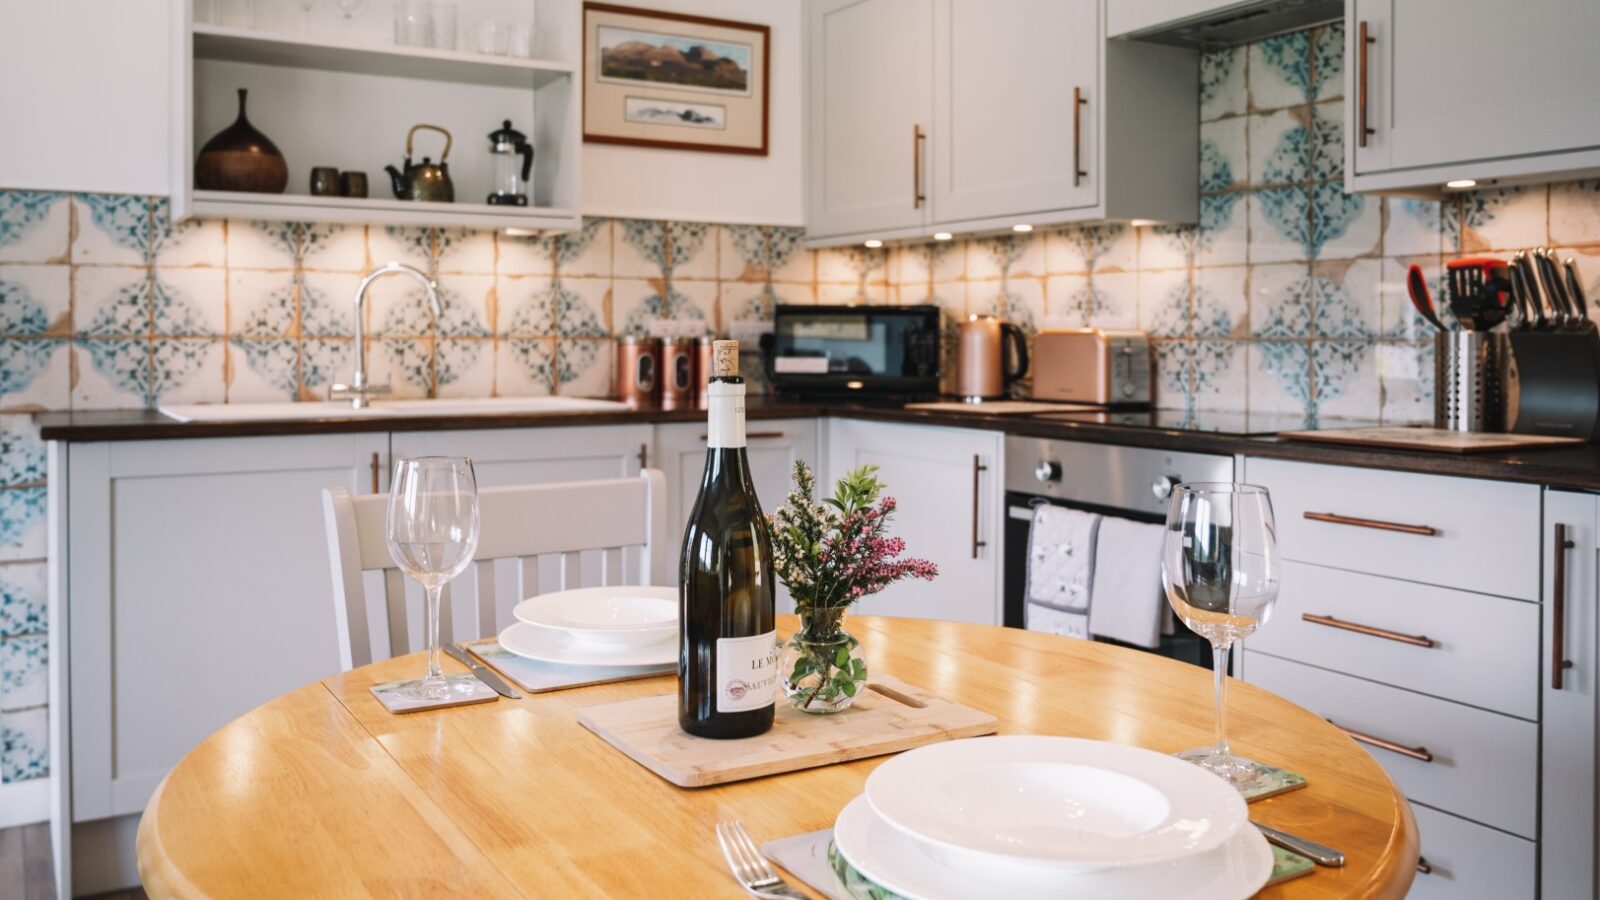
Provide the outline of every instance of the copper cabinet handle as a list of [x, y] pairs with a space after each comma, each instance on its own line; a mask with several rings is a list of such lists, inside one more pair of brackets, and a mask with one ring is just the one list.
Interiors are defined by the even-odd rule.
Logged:
[[981, 474], [988, 469], [981, 461], [981, 456], [974, 454], [973, 459], [972, 524], [972, 559], [979, 559], [980, 548], [986, 547], [986, 542], [980, 539], [979, 533], [980, 529], [979, 513], [981, 496], [980, 491]]
[[1305, 519], [1321, 522], [1382, 530], [1422, 536], [1437, 536], [1439, 532], [1436, 528], [1430, 526], [1396, 523], [1379, 520], [1348, 516], [1331, 513], [1306, 511], [1302, 514]]
[[1554, 537], [1552, 574], [1553, 580], [1551, 622], [1552, 628], [1551, 651], [1551, 687], [1554, 691], [1563, 689], [1564, 671], [1573, 665], [1572, 661], [1565, 658], [1564, 645], [1564, 625], [1566, 598], [1566, 569], [1567, 551], [1575, 547], [1575, 542], [1568, 537], [1567, 525], [1560, 523], [1553, 525]]
[[[637, 455], [641, 472], [648, 467], [648, 444], [642, 442]], [[706, 436], [702, 436], [703, 441]]]
[[1368, 126], [1368, 47], [1376, 41], [1370, 36], [1368, 21], [1362, 20], [1358, 25], [1358, 146], [1367, 147], [1369, 136], [1375, 134], [1375, 130]]
[[1335, 722], [1327, 720], [1333, 725], [1352, 739], [1358, 742], [1382, 749], [1423, 762], [1432, 762], [1435, 757], [1424, 747], [1412, 747], [1404, 745], [1339, 725]]
[[914, 209], [920, 209], [926, 198], [923, 190], [922, 163], [923, 149], [926, 137], [918, 124], [913, 125], [913, 183]]
[[1303, 613], [1301, 617], [1305, 622], [1331, 627], [1420, 647], [1431, 648], [1436, 647], [1436, 642], [1425, 636], [1410, 635], [1342, 620], [1331, 616]]
[[[746, 440], [769, 439], [780, 439], [786, 437], [786, 433], [782, 431], [757, 431], [746, 433]], [[708, 440], [708, 434], [703, 433], [698, 437], [702, 441]]]
[[1416, 869], [1417, 872], [1425, 875], [1432, 874], [1433, 870], [1432, 866], [1427, 862], [1425, 858], [1419, 856]]
[[1087, 177], [1088, 173], [1082, 169], [1081, 158], [1081, 117], [1082, 109], [1088, 102], [1087, 98], [1083, 97], [1081, 87], [1074, 87], [1073, 116], [1073, 187], [1079, 186], [1081, 179]]
[[371, 484], [371, 493], [375, 494], [380, 492], [380, 470], [381, 468], [380, 455], [377, 451], [371, 454], [370, 466]]

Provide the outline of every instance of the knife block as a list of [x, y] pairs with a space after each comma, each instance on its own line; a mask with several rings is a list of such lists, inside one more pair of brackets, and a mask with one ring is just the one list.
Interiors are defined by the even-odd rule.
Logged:
[[1523, 434], [1577, 437], [1592, 442], [1600, 438], [1600, 333], [1588, 329], [1574, 332], [1514, 332], [1509, 335], [1512, 354], [1512, 366], [1506, 380], [1506, 413], [1510, 431]]

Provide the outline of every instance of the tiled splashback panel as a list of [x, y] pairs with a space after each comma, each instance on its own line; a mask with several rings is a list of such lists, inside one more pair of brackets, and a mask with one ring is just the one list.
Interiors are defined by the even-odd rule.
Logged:
[[970, 313], [1002, 313], [1031, 332], [1051, 324], [1143, 328], [1156, 341], [1162, 406], [1303, 413], [1310, 419], [1341, 417], [1426, 420], [1431, 411], [1431, 333], [1409, 308], [1402, 278], [1409, 263], [1421, 264], [1436, 286], [1443, 259], [1547, 244], [1577, 258], [1595, 295], [1600, 295], [1600, 181], [1481, 191], [1440, 203], [1348, 195], [1342, 190], [1342, 31], [1331, 26], [1206, 55], [1201, 62], [1201, 224], [1188, 227], [1086, 226], [878, 250], [804, 251], [800, 229], [631, 220], [590, 220], [579, 233], [540, 240], [476, 231], [218, 221], [170, 226], [163, 198], [0, 191], [0, 780], [15, 781], [45, 773], [45, 462], [29, 410], [144, 406], [162, 402], [242, 402], [318, 397], [351, 373], [352, 295], [363, 272], [394, 258], [437, 275], [446, 314], [435, 324], [412, 282], [392, 278], [374, 287], [367, 312], [372, 374], [404, 395], [608, 394], [612, 335], [656, 329], [710, 330], [747, 338], [763, 327], [775, 302], [937, 303], [952, 323]]

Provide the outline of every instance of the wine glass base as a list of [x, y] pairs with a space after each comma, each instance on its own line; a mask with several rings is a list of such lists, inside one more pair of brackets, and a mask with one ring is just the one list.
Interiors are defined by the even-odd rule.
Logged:
[[1192, 763], [1224, 779], [1247, 797], [1259, 794], [1272, 786], [1274, 774], [1273, 769], [1249, 759], [1229, 754], [1218, 754], [1214, 748], [1208, 747], [1187, 750], [1174, 754], [1178, 758]]
[[420, 703], [438, 704], [467, 699], [477, 693], [475, 678], [466, 679], [440, 678], [433, 679], [416, 679], [395, 684], [392, 689], [395, 694], [407, 700]]

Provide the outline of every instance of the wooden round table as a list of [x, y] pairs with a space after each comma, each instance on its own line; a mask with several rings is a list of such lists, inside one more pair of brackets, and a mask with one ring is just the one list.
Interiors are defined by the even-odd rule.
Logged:
[[[567, 897], [744, 896], [725, 867], [712, 828], [721, 818], [741, 819], [758, 842], [827, 827], [883, 757], [716, 787], [687, 790], [668, 784], [578, 724], [581, 706], [673, 691], [670, 677], [560, 691], [437, 711], [390, 716], [367, 691], [371, 684], [418, 675], [423, 666], [420, 653], [363, 667], [286, 694], [224, 726], [180, 761], [150, 799], [138, 831], [137, 858], [145, 889], [152, 897], [377, 896]], [[1142, 652], [1010, 629], [918, 620], [856, 617], [846, 625], [861, 638], [871, 668], [999, 717], [1000, 733], [1068, 735], [1118, 741], [1169, 753], [1211, 741], [1211, 678], [1202, 669]], [[1251, 804], [1252, 818], [1342, 849], [1349, 862], [1262, 892], [1267, 898], [1402, 897], [1419, 861], [1416, 828], [1407, 803], [1375, 760], [1326, 721], [1276, 696], [1236, 681], [1230, 684], [1229, 727], [1235, 751], [1306, 775], [1309, 787]], [[780, 618], [780, 633], [794, 629], [793, 618]]]

